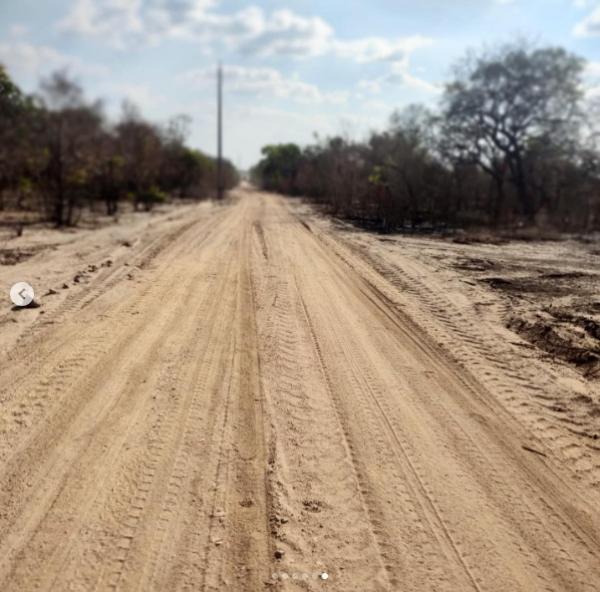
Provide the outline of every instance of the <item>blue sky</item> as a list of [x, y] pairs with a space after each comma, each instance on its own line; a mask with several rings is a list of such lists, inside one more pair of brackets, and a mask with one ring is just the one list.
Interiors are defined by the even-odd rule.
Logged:
[[590, 96], [600, 96], [600, 0], [326, 0], [255, 1], [249, 3], [231, 0], [0, 0], [0, 59], [12, 76], [28, 93], [36, 90], [39, 78], [58, 68], [67, 68], [83, 85], [90, 98], [104, 98], [109, 116], [116, 118], [125, 97], [138, 105], [145, 116], [160, 123], [181, 112], [193, 117], [190, 143], [212, 154], [215, 150], [214, 68], [219, 58], [225, 64], [226, 112], [225, 152], [240, 167], [248, 167], [258, 159], [261, 145], [283, 141], [310, 142], [316, 130], [322, 135], [345, 133], [358, 137], [383, 127], [392, 111], [413, 102], [424, 102], [434, 107], [439, 98], [442, 83], [450, 77], [452, 65], [469, 49], [505, 42], [520, 36], [542, 45], [556, 43], [590, 60], [584, 83]]

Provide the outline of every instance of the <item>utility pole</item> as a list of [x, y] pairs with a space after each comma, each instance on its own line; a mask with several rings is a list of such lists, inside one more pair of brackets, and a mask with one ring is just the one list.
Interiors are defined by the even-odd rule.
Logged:
[[223, 156], [222, 152], [223, 146], [222, 103], [223, 71], [221, 63], [219, 63], [217, 73], [217, 90], [218, 112], [217, 139], [218, 150], [217, 165], [217, 199], [222, 200], [224, 196], [223, 163]]

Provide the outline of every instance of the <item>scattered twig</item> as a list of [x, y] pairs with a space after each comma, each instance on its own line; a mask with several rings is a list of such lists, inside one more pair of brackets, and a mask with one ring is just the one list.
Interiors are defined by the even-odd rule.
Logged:
[[522, 445], [522, 448], [525, 450], [535, 454], [539, 455], [543, 457], [547, 457], [547, 455], [546, 454], [542, 452], [532, 448], [526, 445]]
[[512, 345], [519, 346], [517, 347], [522, 347], [530, 349], [535, 349], [535, 346], [531, 344], [527, 343], [511, 341], [509, 343]]

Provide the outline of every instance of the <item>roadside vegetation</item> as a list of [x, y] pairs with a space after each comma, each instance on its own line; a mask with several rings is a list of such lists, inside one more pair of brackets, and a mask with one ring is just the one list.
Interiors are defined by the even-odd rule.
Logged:
[[[51, 221], [58, 226], [71, 226], [76, 224], [83, 210], [102, 211], [111, 216], [117, 215], [121, 203], [129, 202], [137, 209], [149, 210], [156, 204], [172, 198], [202, 199], [211, 196], [216, 183], [216, 160], [185, 144], [190, 121], [186, 116], [175, 117], [164, 127], [145, 120], [133, 104], [124, 103], [120, 119], [116, 122], [107, 121], [101, 101], [88, 102], [81, 87], [64, 72], [57, 72], [41, 83], [39, 94], [30, 96], [22, 92], [0, 64], [0, 209], [32, 214], [35, 220]], [[237, 183], [237, 173], [229, 161], [224, 166], [225, 185], [228, 189]]]
[[583, 88], [584, 61], [560, 48], [535, 48], [519, 42], [466, 56], [454, 69], [454, 78], [447, 83], [436, 110], [415, 104], [392, 115], [387, 130], [374, 133], [365, 141], [354, 141], [345, 137], [331, 137], [302, 148], [294, 144], [265, 146], [262, 159], [251, 172], [255, 182], [267, 190], [308, 197], [325, 206], [329, 212], [384, 231], [402, 228], [487, 227], [531, 227], [535, 225], [563, 231], [591, 231], [600, 229], [600, 110], [585, 95]]

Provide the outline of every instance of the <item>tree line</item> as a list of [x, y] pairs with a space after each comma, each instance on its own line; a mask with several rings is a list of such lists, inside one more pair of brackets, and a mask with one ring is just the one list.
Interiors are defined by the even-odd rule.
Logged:
[[[58, 226], [76, 225], [83, 208], [102, 209], [109, 215], [117, 215], [120, 203], [131, 202], [136, 209], [149, 209], [171, 197], [200, 199], [212, 195], [216, 182], [216, 160], [186, 145], [190, 119], [184, 115], [175, 117], [166, 125], [160, 126], [145, 120], [134, 105], [124, 102], [121, 118], [113, 124], [106, 118], [101, 101], [88, 101], [80, 85], [64, 72], [57, 72], [42, 81], [39, 94], [27, 95], [13, 82], [4, 68], [0, 64], [0, 209], [27, 210], [37, 212], [42, 219], [51, 221]], [[224, 162], [225, 187], [230, 188], [237, 183], [237, 172], [229, 161]]]
[[559, 47], [537, 48], [518, 42], [480, 52], [470, 52], [454, 69], [453, 80], [446, 84], [436, 110], [415, 104], [393, 114], [385, 131], [372, 133], [366, 141], [354, 141], [346, 137], [330, 137], [303, 148], [291, 143], [263, 147], [263, 159], [251, 170], [254, 181], [267, 190], [308, 197], [326, 206], [332, 214], [347, 217], [380, 229], [486, 226], [526, 226], [537, 224], [568, 231], [600, 230], [600, 108], [585, 96], [583, 81], [585, 61]]

